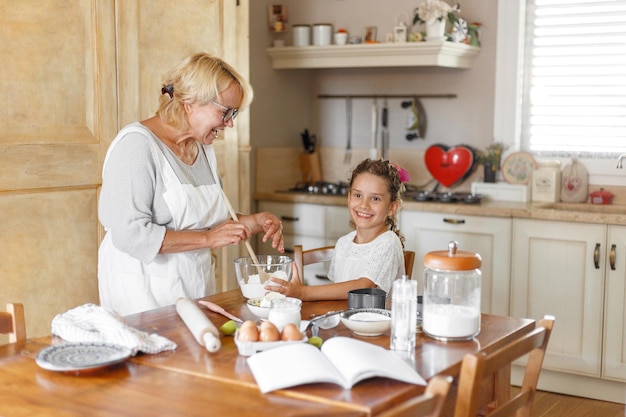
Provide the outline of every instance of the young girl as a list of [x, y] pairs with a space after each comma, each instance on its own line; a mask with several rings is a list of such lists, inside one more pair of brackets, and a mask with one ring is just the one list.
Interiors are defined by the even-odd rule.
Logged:
[[271, 278], [282, 287], [268, 285], [265, 289], [280, 293], [306, 301], [347, 299], [348, 291], [361, 288], [378, 287], [389, 293], [393, 281], [404, 274], [403, 237], [396, 224], [396, 214], [401, 205], [401, 194], [404, 190], [398, 170], [393, 164], [385, 160], [374, 160], [366, 159], [353, 170], [349, 184], [348, 205], [353, 231], [342, 237], [337, 241], [327, 277], [335, 283], [318, 286], [304, 286], [300, 279], [300, 271], [294, 268], [293, 277], [289, 282]]

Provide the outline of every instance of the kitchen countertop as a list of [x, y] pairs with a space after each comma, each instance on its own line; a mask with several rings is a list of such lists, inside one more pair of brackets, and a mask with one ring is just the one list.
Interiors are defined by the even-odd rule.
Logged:
[[[522, 203], [485, 201], [478, 204], [470, 204], [427, 202], [419, 202], [406, 199], [403, 203], [403, 210], [436, 212], [441, 213], [448, 213], [454, 215], [466, 215], [511, 218], [523, 218], [539, 220], [621, 225], [626, 225], [626, 205], [596, 205], [588, 203]], [[324, 195], [302, 193], [278, 192], [264, 192], [255, 194], [255, 200], [295, 203], [301, 203], [342, 206], [346, 204], [346, 196]]]

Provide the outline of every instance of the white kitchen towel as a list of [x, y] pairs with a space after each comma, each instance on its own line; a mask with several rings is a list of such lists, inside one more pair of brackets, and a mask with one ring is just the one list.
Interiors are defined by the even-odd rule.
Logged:
[[121, 317], [115, 312], [94, 304], [88, 303], [70, 310], [54, 317], [52, 321], [52, 334], [60, 337], [69, 342], [97, 342], [118, 344], [132, 349], [133, 355], [140, 351], [146, 353], [158, 353], [164, 351], [176, 349], [177, 345], [168, 339], [156, 334], [149, 334], [127, 325]]

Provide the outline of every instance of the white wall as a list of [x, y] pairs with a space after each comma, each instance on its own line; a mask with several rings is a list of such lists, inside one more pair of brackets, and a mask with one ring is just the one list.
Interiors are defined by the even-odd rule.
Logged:
[[[256, 95], [251, 111], [251, 137], [253, 147], [271, 147], [300, 146], [300, 132], [306, 127], [318, 135], [324, 146], [343, 148], [346, 142], [345, 100], [318, 99], [317, 94], [426, 94], [449, 93], [458, 95], [456, 99], [426, 99], [422, 101], [427, 114], [428, 126], [425, 140], [406, 141], [405, 136], [408, 111], [401, 108], [399, 99], [389, 100], [391, 149], [420, 150], [438, 142], [449, 145], [466, 144], [482, 149], [492, 141], [493, 129], [497, 4], [496, 0], [465, 0], [461, 2], [462, 10], [461, 16], [468, 20], [482, 22], [482, 49], [470, 70], [422, 67], [312, 70], [273, 70], [266, 49], [276, 39], [284, 39], [287, 45], [291, 45], [291, 32], [276, 35], [270, 32], [268, 22], [268, 5], [278, 3], [288, 6], [288, 28], [295, 24], [330, 23], [336, 28], [345, 28], [352, 34], [361, 34], [366, 26], [378, 26], [378, 41], [384, 41], [386, 35], [398, 22], [398, 16], [409, 24], [418, 1], [414, 0], [284, 0], [280, 1], [252, 0], [251, 6], [251, 79]], [[369, 148], [371, 100], [356, 100], [353, 105], [353, 147]]]

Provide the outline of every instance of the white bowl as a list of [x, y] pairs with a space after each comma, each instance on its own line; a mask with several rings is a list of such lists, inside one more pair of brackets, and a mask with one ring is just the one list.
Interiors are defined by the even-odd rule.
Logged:
[[340, 313], [340, 317], [342, 324], [351, 330], [356, 334], [363, 336], [377, 336], [383, 334], [391, 328], [391, 311], [377, 308], [359, 308], [357, 309], [348, 310]]
[[264, 297], [259, 297], [257, 298], [252, 298], [247, 300], [247, 305], [250, 311], [258, 317], [262, 319], [268, 319], [269, 315], [270, 308], [269, 306], [265, 307], [260, 305]]
[[264, 288], [269, 278], [273, 276], [289, 281], [292, 275], [293, 261], [290, 257], [282, 255], [258, 255], [256, 259], [260, 262], [256, 265], [250, 257], [243, 257], [235, 259], [234, 263], [237, 279], [243, 296], [248, 299], [259, 298], [263, 297], [267, 291]]

